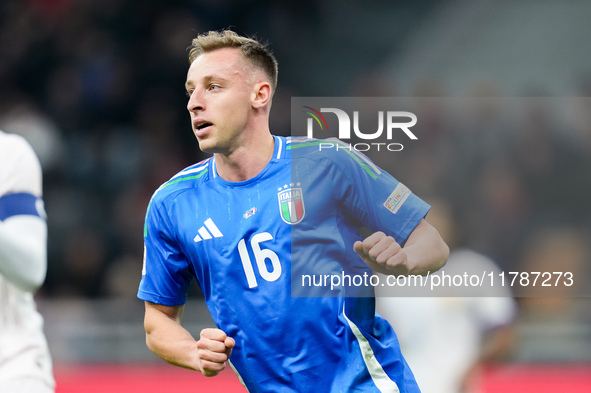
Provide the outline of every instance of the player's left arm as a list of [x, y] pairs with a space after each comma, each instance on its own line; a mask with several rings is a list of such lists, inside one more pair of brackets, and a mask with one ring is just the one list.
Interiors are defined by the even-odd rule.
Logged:
[[375, 232], [363, 240], [355, 242], [354, 249], [364, 262], [375, 271], [388, 275], [425, 275], [439, 270], [445, 263], [449, 255], [449, 249], [435, 228], [423, 218], [411, 233], [403, 247], [393, 238], [380, 231]]

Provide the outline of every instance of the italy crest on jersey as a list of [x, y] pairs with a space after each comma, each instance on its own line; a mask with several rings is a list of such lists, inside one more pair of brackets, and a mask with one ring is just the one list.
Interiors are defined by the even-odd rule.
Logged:
[[[305, 215], [305, 208], [302, 189], [294, 186], [293, 182], [291, 185], [279, 188], [278, 197], [280, 214], [284, 222], [291, 225], [301, 222]], [[298, 186], [301, 184], [297, 183]]]

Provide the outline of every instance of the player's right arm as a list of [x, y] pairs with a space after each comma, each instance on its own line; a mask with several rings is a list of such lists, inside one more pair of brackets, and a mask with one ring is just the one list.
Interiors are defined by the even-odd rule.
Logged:
[[191, 334], [181, 326], [181, 322], [184, 305], [174, 306], [161, 305], [145, 301], [144, 325], [146, 333], [146, 341], [148, 348], [169, 363], [178, 366], [198, 371], [208, 377], [215, 376], [226, 367], [235, 343], [233, 338], [229, 337], [220, 329], [202, 329], [199, 340], [195, 340]]
[[6, 134], [0, 131], [0, 177], [2, 181], [0, 185], [0, 274], [14, 285], [24, 291], [33, 292], [40, 287], [45, 278], [47, 265], [46, 254], [47, 226], [41, 200], [42, 188], [42, 170], [39, 161], [30, 145], [20, 136]]
[[45, 278], [47, 265], [46, 260], [46, 249], [47, 225], [42, 218], [29, 215], [19, 215], [0, 222], [0, 275], [24, 291], [33, 292], [41, 286]]

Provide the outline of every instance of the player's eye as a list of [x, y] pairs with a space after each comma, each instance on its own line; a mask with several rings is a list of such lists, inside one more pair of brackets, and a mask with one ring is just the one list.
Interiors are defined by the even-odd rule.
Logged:
[[186, 93], [186, 96], [190, 98], [192, 94], [194, 91], [194, 89], [188, 89], [190, 90], [186, 90], [185, 95]]
[[219, 85], [215, 85], [213, 84], [209, 86], [208, 89], [208, 90], [212, 91], [221, 89], [220, 88], [220, 86]]

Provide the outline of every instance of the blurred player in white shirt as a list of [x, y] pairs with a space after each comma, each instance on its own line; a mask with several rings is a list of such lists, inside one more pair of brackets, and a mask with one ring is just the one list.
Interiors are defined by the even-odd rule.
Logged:
[[[469, 296], [457, 297], [393, 297], [391, 292], [378, 287], [376, 291], [376, 311], [391, 323], [397, 333], [402, 352], [414, 374], [422, 393], [478, 393], [478, 374], [482, 365], [493, 363], [507, 356], [512, 345], [512, 326], [518, 310], [509, 288], [496, 288], [494, 297]], [[500, 271], [498, 267], [490, 258], [468, 249], [454, 249], [454, 226], [449, 209], [445, 204], [429, 201], [433, 207], [429, 215], [429, 221], [439, 231], [451, 250], [447, 263], [442, 269], [449, 276], [487, 272], [498, 278]]]
[[0, 131], [0, 393], [53, 393], [55, 384], [52, 371], [52, 363], [43, 329], [43, 319], [36, 309], [33, 294], [41, 285], [45, 278], [47, 264], [46, 253], [47, 228], [42, 199], [42, 171], [36, 155], [24, 138]]

